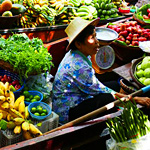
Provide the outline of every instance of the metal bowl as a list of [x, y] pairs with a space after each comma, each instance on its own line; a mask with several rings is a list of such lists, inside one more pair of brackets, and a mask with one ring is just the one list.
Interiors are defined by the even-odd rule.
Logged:
[[97, 36], [96, 34], [98, 40], [104, 42], [108, 42], [108, 43], [113, 41], [118, 38], [118, 33], [115, 31], [109, 28], [97, 27], [96, 28], [96, 32]]
[[132, 63], [130, 70], [130, 74], [135, 83], [141, 88], [145, 86], [145, 85], [140, 82], [135, 75], [136, 68], [139, 63], [143, 60], [143, 57], [140, 57], [140, 58], [133, 60]]

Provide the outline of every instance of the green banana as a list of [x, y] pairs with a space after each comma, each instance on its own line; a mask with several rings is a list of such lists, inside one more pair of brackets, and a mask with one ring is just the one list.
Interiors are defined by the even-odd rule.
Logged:
[[75, 16], [80, 17], [86, 16], [90, 13], [84, 12], [77, 12], [75, 15]]
[[81, 0], [70, 0], [71, 3], [76, 7], [80, 6], [80, 4]]
[[90, 11], [89, 7], [85, 5], [83, 5], [77, 9], [77, 12], [85, 12], [89, 13]]

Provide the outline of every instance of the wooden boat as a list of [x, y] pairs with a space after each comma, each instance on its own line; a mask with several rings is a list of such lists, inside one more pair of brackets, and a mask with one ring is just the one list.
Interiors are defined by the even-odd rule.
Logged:
[[[106, 129], [106, 120], [109, 118], [116, 117], [114, 116], [120, 115], [120, 111], [117, 111], [117, 112], [113, 114], [109, 114], [105, 116], [87, 121], [74, 126], [73, 126], [60, 130], [50, 133], [44, 135], [39, 137], [24, 141], [20, 142], [7, 146], [1, 148], [1, 150], [13, 150], [11, 149], [28, 150], [42, 150], [40, 149], [49, 150], [71, 150], [69, 149], [76, 150], [88, 150], [95, 149], [93, 150], [100, 149], [105, 150], [106, 148], [106, 140], [110, 138], [110, 136], [108, 132], [102, 136], [104, 129]], [[46, 44], [45, 43], [45, 47], [47, 47], [53, 58], [53, 60], [55, 67], [51, 69], [50, 73], [54, 76], [57, 70], [59, 64], [66, 52], [66, 47], [68, 43], [68, 38], [66, 37]], [[118, 66], [120, 65], [119, 63]]]

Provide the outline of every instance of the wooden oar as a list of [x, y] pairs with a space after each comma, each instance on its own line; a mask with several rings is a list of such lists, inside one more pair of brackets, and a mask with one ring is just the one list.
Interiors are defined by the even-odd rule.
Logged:
[[44, 135], [60, 130], [76, 125], [80, 123], [88, 120], [99, 114], [112, 108], [115, 106], [116, 106], [122, 102], [120, 101], [125, 101], [129, 100], [129, 97], [132, 96], [132, 97], [140, 95], [147, 92], [148, 91], [150, 91], [150, 85], [148, 86], [147, 86], [143, 88], [142, 88], [139, 90], [124, 97], [119, 100], [117, 100], [106, 105], [87, 114], [80, 117], [61, 126], [58, 127], [45, 133], [44, 134]]

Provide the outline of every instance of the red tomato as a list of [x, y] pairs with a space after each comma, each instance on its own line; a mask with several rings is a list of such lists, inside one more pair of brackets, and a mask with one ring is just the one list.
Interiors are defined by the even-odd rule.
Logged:
[[150, 13], [150, 8], [149, 9], [148, 7], [147, 12]]

